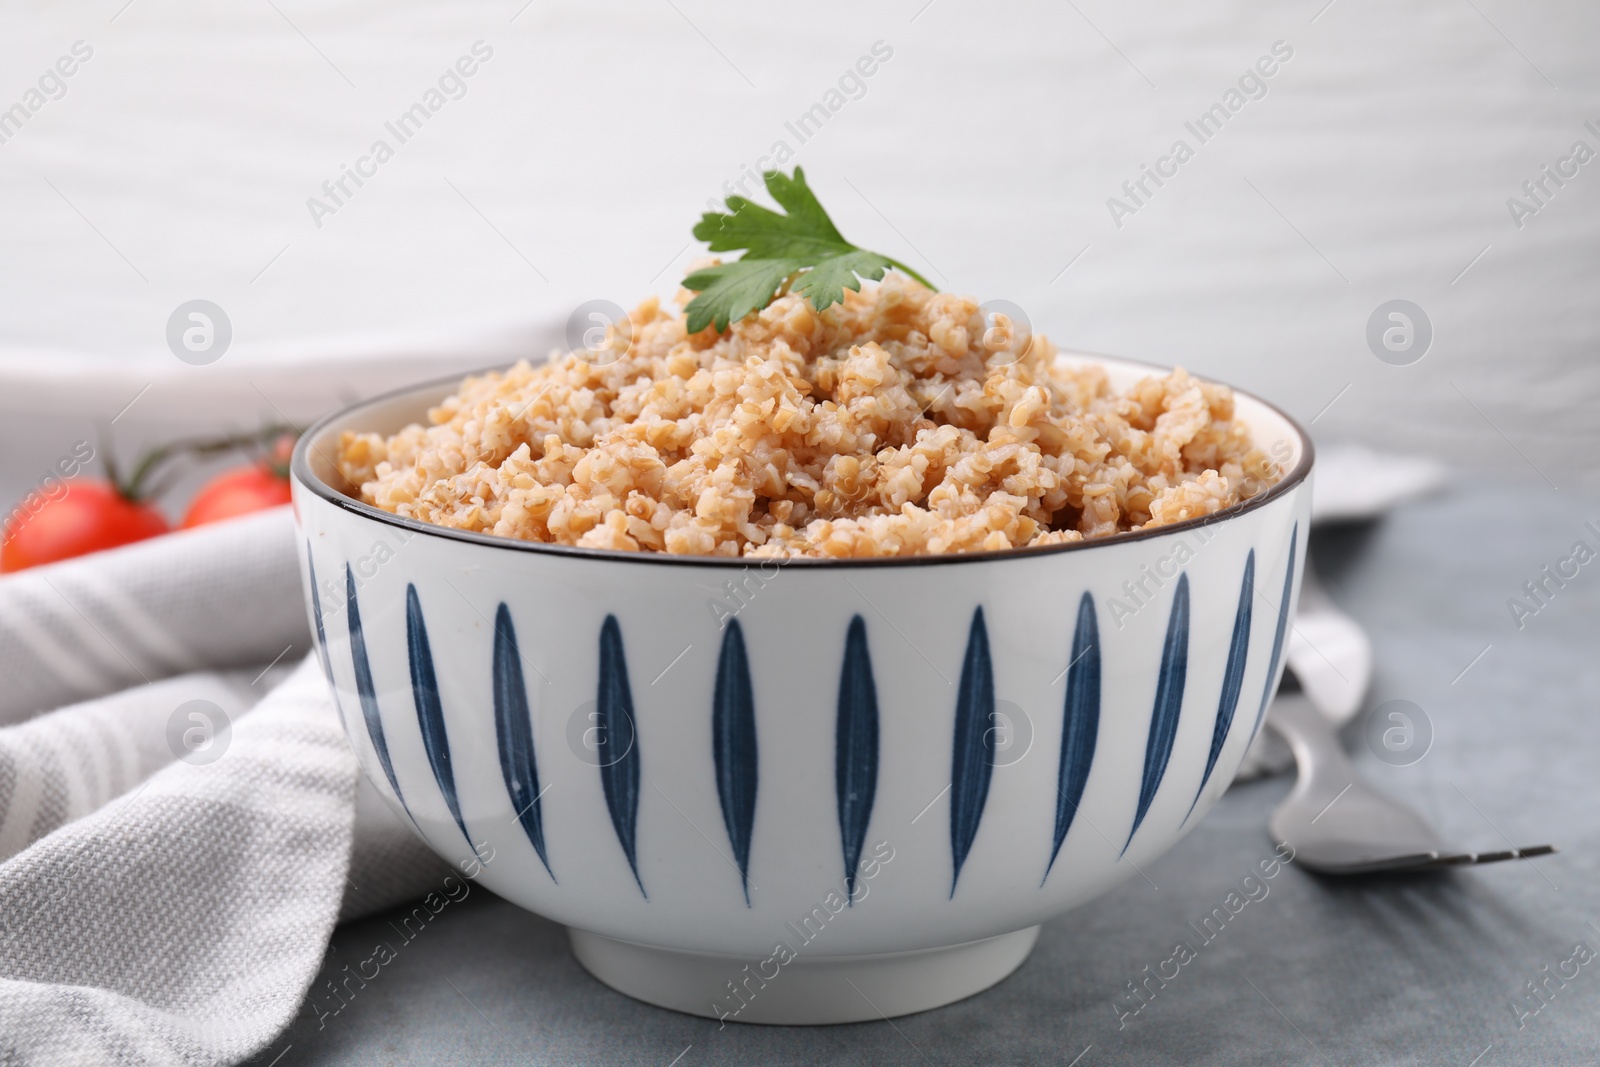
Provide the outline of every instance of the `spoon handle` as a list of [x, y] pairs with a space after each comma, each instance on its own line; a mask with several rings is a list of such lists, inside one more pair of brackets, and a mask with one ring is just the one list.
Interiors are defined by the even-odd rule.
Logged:
[[1289, 745], [1295, 757], [1299, 774], [1295, 792], [1302, 797], [1330, 801], [1357, 778], [1357, 771], [1343, 749], [1331, 724], [1306, 698], [1293, 694], [1281, 694], [1273, 701], [1266, 721]]

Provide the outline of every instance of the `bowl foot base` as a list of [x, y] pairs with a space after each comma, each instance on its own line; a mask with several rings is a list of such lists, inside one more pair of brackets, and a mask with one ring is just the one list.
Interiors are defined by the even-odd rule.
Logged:
[[[1001, 981], [1022, 964], [1038, 940], [1038, 926], [986, 939], [940, 948], [887, 954], [806, 958], [803, 954], [782, 965], [741, 957], [679, 951], [622, 941], [575, 929], [567, 930], [575, 956], [590, 973], [613, 989], [650, 1004], [724, 1021], [781, 1025], [835, 1024], [875, 1020], [932, 1009], [973, 995]], [[777, 968], [776, 976], [764, 979], [759, 972]]]

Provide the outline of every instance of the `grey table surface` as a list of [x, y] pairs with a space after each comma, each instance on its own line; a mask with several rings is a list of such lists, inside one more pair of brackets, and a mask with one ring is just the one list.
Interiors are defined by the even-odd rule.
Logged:
[[[1368, 749], [1360, 718], [1344, 737], [1365, 773], [1465, 844], [1487, 849], [1554, 841], [1563, 851], [1539, 860], [1421, 876], [1328, 880], [1289, 866], [1207, 945], [1188, 926], [1212, 911], [1271, 850], [1264, 822], [1291, 783], [1285, 778], [1237, 784], [1210, 815], [1145, 874], [1047, 925], [1031, 958], [1010, 979], [962, 1003], [889, 1022], [810, 1028], [728, 1026], [644, 1005], [606, 988], [576, 964], [560, 927], [480, 891], [445, 910], [335, 1016], [303, 1009], [292, 1029], [255, 1059], [259, 1064], [633, 1064], [682, 1067], [716, 1064], [1432, 1064], [1484, 1067], [1600, 1063], [1600, 955], [1600, 913], [1596, 897], [1600, 740], [1593, 723], [1600, 689], [1600, 560], [1583, 566], [1518, 628], [1507, 601], [1583, 542], [1600, 551], [1600, 502], [1549, 490], [1499, 486], [1452, 492], [1413, 504], [1373, 525], [1318, 530], [1311, 556], [1334, 597], [1372, 631], [1378, 669], [1369, 705], [1405, 698], [1423, 709], [1434, 737], [1425, 757], [1406, 767], [1383, 764]], [[1119, 1018], [1118, 998], [1182, 940], [1198, 955], [1136, 1015]], [[386, 916], [340, 927], [317, 985], [394, 936]], [[1546, 1000], [1529, 993], [1529, 981], [1545, 982]]]

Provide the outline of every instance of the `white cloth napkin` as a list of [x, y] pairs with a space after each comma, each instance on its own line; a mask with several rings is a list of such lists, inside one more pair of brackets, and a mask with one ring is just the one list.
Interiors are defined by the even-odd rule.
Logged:
[[238, 1062], [264, 1047], [292, 1019], [318, 966], [334, 923], [418, 896], [449, 871], [393, 816], [360, 774], [339, 728], [307, 631], [288, 508], [0, 579], [0, 723], [16, 723], [0, 729], [0, 1064], [217, 1064]]
[[[0, 579], [0, 913], [0, 1064], [218, 1064], [238, 1062], [264, 1048], [292, 1019], [317, 969], [334, 924], [420, 895], [449, 872], [381, 802], [344, 742], [307, 630], [290, 514], [286, 508]], [[1323, 450], [1317, 493], [1340, 502], [1334, 516], [1375, 513], [1439, 481], [1414, 472], [1403, 485], [1371, 475], [1386, 460], [1358, 451]], [[1252, 751], [1248, 768], [1260, 774], [1283, 757]]]

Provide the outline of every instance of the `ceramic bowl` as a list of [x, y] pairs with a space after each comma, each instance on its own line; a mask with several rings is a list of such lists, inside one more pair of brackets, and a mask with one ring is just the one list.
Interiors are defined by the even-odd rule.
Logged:
[[[1231, 780], [1278, 682], [1309, 522], [1311, 443], [1293, 421], [1262, 401], [1238, 393], [1237, 412], [1288, 473], [1264, 495], [1201, 521], [1035, 550], [868, 561], [757, 562], [547, 547], [402, 520], [341, 494], [331, 458], [342, 430], [396, 431], [453, 390], [454, 378], [367, 401], [323, 421], [303, 437], [292, 464], [308, 606], [336, 702], [363, 770], [431, 848], [506, 899], [567, 926], [577, 958], [602, 981], [641, 1000], [701, 1015], [745, 1022], [838, 1023], [922, 1010], [970, 995], [1004, 978], [1027, 957], [1042, 923], [1122, 882], [1167, 850], [1204, 815]], [[1153, 371], [1142, 364], [1070, 355], [1106, 363], [1119, 387]]]

